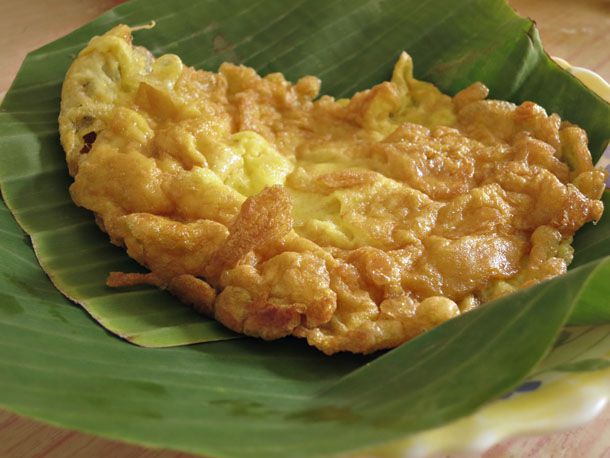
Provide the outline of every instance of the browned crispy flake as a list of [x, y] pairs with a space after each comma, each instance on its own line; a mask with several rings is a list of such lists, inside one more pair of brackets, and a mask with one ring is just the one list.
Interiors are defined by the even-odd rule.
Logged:
[[106, 281], [107, 286], [116, 288], [117, 287], [123, 287], [143, 285], [150, 285], [159, 287], [163, 286], [163, 282], [156, 273], [153, 272], [145, 274], [137, 273], [110, 272], [110, 273]]
[[247, 199], [243, 204], [239, 213], [229, 229], [230, 235], [213, 255], [206, 269], [206, 275], [210, 278], [217, 278], [221, 272], [232, 268], [249, 252], [255, 248], [282, 237], [292, 229], [292, 218], [291, 213], [292, 207], [290, 196], [282, 186], [274, 186], [265, 189], [258, 194]]
[[213, 305], [216, 298], [216, 292], [208, 283], [192, 275], [184, 274], [171, 279], [168, 285], [168, 290], [179, 298], [184, 302], [190, 305], [199, 312], [209, 316], [214, 316], [214, 310]]

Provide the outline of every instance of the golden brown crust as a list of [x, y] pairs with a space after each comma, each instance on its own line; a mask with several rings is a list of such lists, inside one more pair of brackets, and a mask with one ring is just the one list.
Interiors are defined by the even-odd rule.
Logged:
[[110, 273], [106, 281], [107, 286], [114, 288], [143, 285], [151, 285], [159, 287], [163, 287], [163, 282], [159, 276], [153, 272], [145, 274], [137, 273], [111, 272]]
[[242, 205], [239, 213], [229, 229], [229, 236], [213, 255], [207, 265], [205, 273], [207, 278], [216, 279], [224, 271], [232, 268], [248, 253], [258, 247], [276, 239], [280, 239], [292, 229], [292, 206], [290, 197], [284, 188], [280, 186], [273, 186], [264, 189], [258, 194], [247, 199]]
[[115, 244], [125, 246], [129, 255], [150, 270], [149, 274], [110, 273], [108, 286], [156, 285], [236, 331], [270, 340], [294, 334], [328, 354], [345, 351], [366, 353], [394, 346], [487, 301], [564, 272], [571, 259], [570, 237], [585, 223], [601, 218], [605, 172], [593, 168], [584, 131], [528, 101], [520, 105], [487, 99], [488, 88], [477, 82], [451, 98], [430, 84], [413, 79], [411, 58], [402, 53], [390, 80], [343, 101], [325, 95], [316, 100], [321, 81], [308, 75], [293, 85], [278, 73], [260, 77], [253, 69], [226, 63], [215, 73], [186, 68], [177, 56], [167, 55], [155, 59], [145, 50], [132, 46], [129, 27], [120, 26], [91, 41], [68, 71], [62, 94], [60, 134], [74, 182], [70, 189], [74, 202], [95, 212], [97, 222]]
[[318, 182], [331, 190], [335, 189], [348, 188], [372, 183], [377, 179], [377, 174], [368, 170], [343, 170], [322, 175], [317, 178]]
[[203, 280], [192, 275], [184, 274], [172, 278], [167, 286], [168, 290], [182, 301], [191, 306], [199, 312], [208, 316], [214, 316], [214, 303], [216, 299], [216, 293], [213, 287]]

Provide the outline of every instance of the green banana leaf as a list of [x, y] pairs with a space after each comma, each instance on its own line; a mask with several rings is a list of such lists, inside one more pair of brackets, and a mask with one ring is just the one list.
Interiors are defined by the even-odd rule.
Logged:
[[[132, 442], [216, 456], [237, 457], [323, 456], [376, 446], [466, 415], [520, 383], [548, 352], [565, 323], [595, 324], [609, 321], [610, 224], [609, 211], [597, 226], [586, 227], [576, 238], [575, 266], [568, 274], [497, 301], [450, 322], [394, 350], [377, 357], [342, 355], [326, 357], [296, 339], [268, 342], [237, 338], [215, 323], [196, 315], [166, 294], [151, 288], [110, 291], [103, 284], [108, 270], [134, 270], [138, 268], [95, 227], [91, 214], [72, 205], [67, 192], [69, 179], [56, 132], [61, 82], [72, 59], [93, 35], [102, 33], [119, 22], [134, 25], [156, 20], [156, 29], [136, 32], [135, 40], [155, 53], [176, 52], [190, 65], [213, 70], [225, 60], [250, 64], [262, 73], [282, 70], [292, 81], [307, 73], [322, 77], [323, 92], [342, 97], [388, 78], [397, 54], [405, 48], [414, 58], [417, 77], [432, 81], [451, 94], [477, 79], [487, 83], [494, 98], [535, 101], [587, 129], [594, 158], [599, 158], [610, 134], [610, 107], [550, 61], [543, 51], [533, 23], [515, 15], [503, 1], [315, 0], [293, 2], [229, 0], [187, 1], [137, 0], [120, 6], [77, 31], [29, 55], [0, 109], [0, 184], [4, 200], [27, 237], [3, 206], [0, 214], [0, 406], [59, 425]], [[108, 330], [142, 346], [169, 346], [192, 342], [209, 343], [171, 348], [141, 348], [124, 342], [101, 328], [79, 307], [67, 300], [56, 288], [80, 304]]]

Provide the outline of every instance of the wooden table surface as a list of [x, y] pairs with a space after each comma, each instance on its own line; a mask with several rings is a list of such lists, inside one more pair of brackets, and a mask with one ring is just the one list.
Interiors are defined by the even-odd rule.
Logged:
[[[574, 65], [590, 68], [610, 81], [610, 0], [509, 0], [520, 13], [536, 20], [545, 46], [550, 54], [562, 57]], [[0, 0], [0, 95], [6, 91], [27, 52], [67, 33], [120, 2], [115, 0]], [[53, 427], [0, 410], [0, 458], [67, 458], [76, 457], [99, 458], [105, 457], [170, 458], [188, 458], [192, 455], [160, 450], [152, 450]], [[570, 431], [542, 436], [512, 439], [503, 442], [482, 455], [486, 458], [543, 457], [571, 458], [576, 457], [610, 457], [610, 406], [597, 419], [584, 426]], [[473, 458], [479, 455], [460, 455], [460, 458]]]

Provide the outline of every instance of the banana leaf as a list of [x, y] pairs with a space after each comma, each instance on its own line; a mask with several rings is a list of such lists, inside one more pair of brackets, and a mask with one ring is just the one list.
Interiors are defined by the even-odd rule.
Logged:
[[[368, 357], [349, 355], [324, 356], [296, 339], [268, 342], [237, 337], [194, 313], [164, 293], [147, 287], [111, 292], [103, 284], [109, 270], [135, 271], [138, 267], [96, 227], [91, 214], [72, 205], [66, 190], [70, 182], [56, 131], [61, 81], [72, 59], [89, 39], [118, 23], [141, 24], [156, 20], [156, 29], [136, 32], [135, 40], [157, 54], [169, 52], [179, 54], [188, 65], [214, 70], [224, 61], [242, 62], [262, 72], [281, 71], [293, 80], [308, 73], [323, 78], [322, 92], [344, 97], [388, 78], [395, 59], [404, 48], [415, 58], [416, 74], [451, 94], [478, 79], [489, 86], [493, 97], [515, 101], [532, 100], [587, 129], [594, 158], [600, 157], [610, 135], [610, 106], [553, 63], [543, 51], [535, 25], [515, 14], [503, 1], [315, 0], [293, 2], [229, 0], [188, 1], [136, 0], [118, 7], [75, 32], [28, 55], [0, 110], [0, 184], [5, 205], [0, 211], [0, 406], [55, 424], [136, 443], [216, 456], [241, 457], [327, 456], [380, 445], [464, 416], [515, 387], [547, 354], [565, 323], [594, 324], [609, 321], [610, 223], [608, 212], [597, 226], [589, 225], [576, 238], [575, 266], [568, 274], [499, 300], [448, 323], [392, 351]], [[172, 348], [144, 348], [129, 344], [106, 331], [57, 290], [84, 306], [107, 330], [140, 345]], [[190, 346], [170, 347], [192, 342], [208, 342]]]

